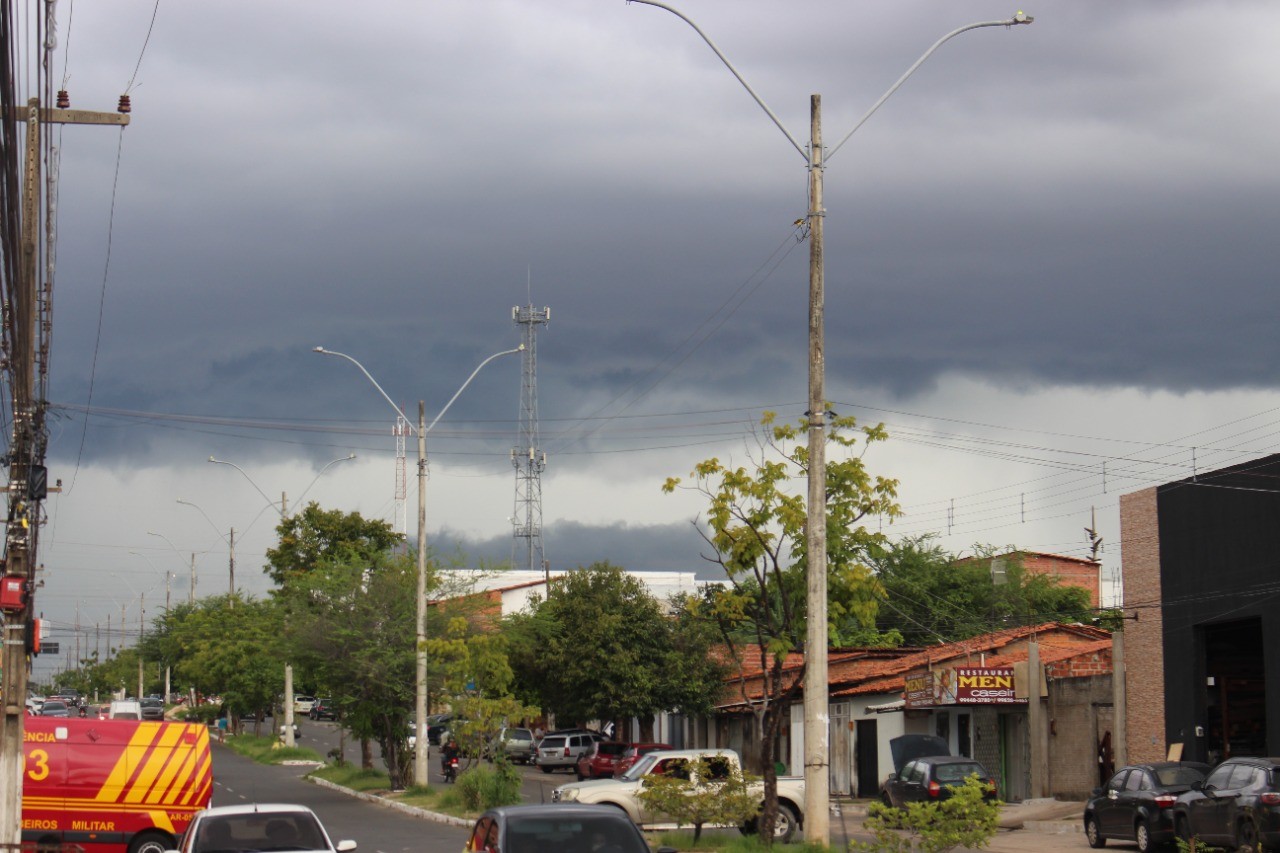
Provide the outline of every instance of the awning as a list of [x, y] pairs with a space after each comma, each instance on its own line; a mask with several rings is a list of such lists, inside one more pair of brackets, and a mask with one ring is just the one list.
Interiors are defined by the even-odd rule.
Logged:
[[899, 699], [891, 702], [866, 706], [864, 713], [875, 714], [891, 713], [903, 710], [905, 705], [905, 700]]

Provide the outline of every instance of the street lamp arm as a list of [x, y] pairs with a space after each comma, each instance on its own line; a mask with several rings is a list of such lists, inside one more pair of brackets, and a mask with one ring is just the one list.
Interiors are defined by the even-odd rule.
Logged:
[[338, 356], [351, 362], [360, 370], [398, 414], [407, 424], [410, 420], [361, 363], [354, 358], [344, 353], [328, 350], [321, 346], [315, 346], [312, 351], [317, 353]]
[[[834, 155], [905, 82], [939, 47], [954, 37], [965, 32], [979, 28], [1002, 26], [1007, 27], [1023, 24], [1030, 24], [1034, 19], [1019, 11], [1013, 18], [1007, 20], [972, 23], [958, 28], [946, 34], [932, 45], [873, 105], [854, 126], [827, 154], [825, 159], [829, 162]], [[635, 2], [646, 2], [649, 0], [635, 0]]]
[[227, 465], [234, 468], [241, 473], [244, 478], [255, 488], [268, 504], [274, 508], [283, 519], [284, 513], [282, 509], [276, 506], [275, 502], [269, 497], [265, 493], [251, 477], [239, 466], [234, 463], [222, 460], [219, 460], [212, 456], [207, 459], [211, 463]]
[[808, 163], [809, 155], [805, 149], [784, 126], [781, 121], [747, 82], [725, 55], [697, 24], [684, 14], [671, 6], [657, 0], [627, 0], [628, 3], [635, 2], [653, 6], [667, 10], [689, 24], [708, 45], [713, 51], [800, 154]]
[[[425, 428], [424, 433], [429, 433], [480, 371], [490, 362], [503, 355], [520, 353], [525, 349], [524, 343], [516, 348], [495, 353], [482, 361], [473, 371], [467, 379], [458, 389], [429, 425]], [[644, 0], [636, 0], [641, 3]]]
[[227, 536], [221, 533], [218, 527], [201, 507], [195, 503], [179, 498], [175, 501], [180, 504], [190, 506], [197, 509], [200, 513], [215, 531], [221, 540], [230, 547], [230, 542]]
[[347, 456], [333, 460], [325, 465], [318, 473], [309, 485], [302, 492], [295, 501], [295, 506], [301, 505], [303, 499], [310, 490], [327, 470], [334, 465], [340, 462], [353, 460], [357, 458], [355, 453], [352, 453]]

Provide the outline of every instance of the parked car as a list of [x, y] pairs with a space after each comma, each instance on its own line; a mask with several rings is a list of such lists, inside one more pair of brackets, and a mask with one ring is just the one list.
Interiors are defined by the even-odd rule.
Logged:
[[613, 771], [615, 777], [623, 775], [643, 756], [650, 752], [675, 749], [671, 744], [651, 742], [629, 743], [626, 750], [618, 758]]
[[1091, 847], [1102, 848], [1109, 839], [1136, 843], [1142, 853], [1174, 840], [1173, 807], [1179, 795], [1188, 791], [1194, 783], [1204, 781], [1210, 766], [1196, 762], [1157, 762], [1123, 767], [1103, 786], [1094, 789], [1084, 811], [1084, 831]]
[[314, 813], [306, 806], [289, 804], [253, 804], [216, 807], [203, 810], [196, 815], [183, 837], [180, 853], [228, 853], [232, 851], [318, 851], [322, 853], [344, 853], [357, 849], [356, 841], [342, 840], [335, 845]]
[[448, 714], [437, 714], [428, 717], [427, 735], [429, 745], [440, 745], [441, 741], [441, 735], [446, 732], [452, 719], [452, 715]]
[[597, 733], [581, 731], [564, 733], [557, 732], [546, 735], [538, 744], [535, 762], [542, 771], [549, 774], [558, 768], [575, 769], [578, 759], [588, 752], [594, 743], [604, 738]]
[[316, 697], [301, 695], [294, 695], [294, 710], [295, 714], [309, 714], [316, 701]]
[[1280, 758], [1237, 757], [1226, 760], [1212, 769], [1203, 782], [1193, 782], [1189, 791], [1178, 796], [1173, 806], [1175, 833], [1184, 840], [1195, 838], [1205, 844], [1244, 850], [1274, 849], [1280, 845]]
[[[465, 848], [468, 853], [483, 853], [487, 851], [592, 851], [596, 853], [650, 853], [650, 849], [640, 831], [624, 811], [610, 806], [565, 804], [538, 804], [500, 807], [484, 812], [474, 824]], [[674, 847], [659, 847], [657, 853], [674, 853]]]
[[308, 715], [312, 721], [325, 720], [336, 720], [338, 715], [336, 707], [332, 699], [326, 698], [317, 698], [313, 704]]
[[68, 706], [63, 700], [49, 699], [42, 704], [39, 715], [47, 717], [69, 717], [72, 715]]
[[595, 778], [611, 778], [615, 775], [617, 762], [631, 745], [629, 743], [609, 741], [598, 741], [583, 755], [579, 758], [576, 764], [577, 778], [581, 780]]
[[141, 718], [145, 720], [163, 720], [165, 711], [163, 701], [159, 698], [153, 698], [149, 697], [140, 700], [141, 714]]
[[108, 718], [113, 719], [138, 720], [142, 720], [142, 708], [139, 700], [127, 699], [110, 701], [107, 714]]
[[979, 762], [971, 758], [960, 756], [930, 756], [913, 759], [907, 762], [899, 773], [889, 776], [881, 788], [880, 799], [884, 805], [900, 809], [910, 802], [943, 800], [950, 796], [951, 788], [963, 784], [969, 776], [976, 775], [987, 787], [984, 799], [991, 801], [996, 799], [996, 786], [993, 778]]
[[510, 761], [518, 763], [531, 763], [533, 759], [534, 738], [531, 729], [520, 727], [503, 727], [491, 742], [488, 749], [490, 757], [495, 757], [500, 754], [504, 755]]

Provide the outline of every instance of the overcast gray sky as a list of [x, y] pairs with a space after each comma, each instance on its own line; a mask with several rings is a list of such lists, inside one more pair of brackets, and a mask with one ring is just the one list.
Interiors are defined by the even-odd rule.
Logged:
[[[691, 28], [666, 10], [620, 0], [369, 2], [315, 0], [63, 3], [56, 68], [78, 109], [111, 110], [138, 67], [128, 129], [68, 127], [56, 132], [60, 155], [50, 468], [65, 490], [48, 501], [39, 605], [68, 645], [71, 628], [135, 622], [142, 594], [150, 619], [164, 600], [164, 573], [180, 572], [171, 595], [186, 596], [193, 552], [201, 596], [227, 588], [227, 532], [237, 528], [237, 584], [259, 595], [274, 519], [259, 491], [296, 501], [328, 461], [356, 452], [318, 479], [306, 499], [395, 521], [393, 411], [352, 365], [310, 352], [317, 344], [355, 356], [412, 417], [421, 398], [431, 419], [483, 357], [519, 344], [512, 305], [551, 306], [551, 323], [538, 334], [537, 393], [547, 468], [542, 481], [547, 556], [556, 570], [606, 559], [633, 569], [708, 570], [690, 523], [702, 507], [691, 495], [662, 496], [659, 484], [708, 456], [747, 462], [745, 438], [764, 408], [798, 419], [806, 406], [808, 249], [791, 224], [806, 212], [806, 163]], [[1030, 26], [969, 31], [943, 46], [830, 161], [825, 173], [827, 392], [837, 411], [888, 424], [892, 440], [867, 455], [873, 471], [898, 478], [905, 515], [888, 532], [933, 533], [957, 552], [981, 542], [1084, 556], [1091, 509], [1097, 512], [1108, 576], [1120, 564], [1116, 495], [1276, 450], [1276, 242], [1280, 7], [1268, 2], [1042, 0]], [[824, 139], [832, 145], [938, 37], [966, 23], [1009, 18], [1016, 8], [998, 2], [687, 0], [676, 4], [712, 37], [800, 142], [808, 140], [809, 94], [823, 95]], [[484, 369], [430, 436], [429, 532], [435, 545], [498, 561], [510, 558], [521, 361], [509, 355]], [[206, 461], [210, 454], [239, 464], [253, 481]], [[410, 438], [409, 535], [417, 497]]]

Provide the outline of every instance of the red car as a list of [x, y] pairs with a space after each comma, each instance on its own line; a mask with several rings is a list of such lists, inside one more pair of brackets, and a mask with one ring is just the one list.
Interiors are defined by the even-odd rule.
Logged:
[[623, 775], [641, 757], [649, 752], [675, 749], [672, 745], [664, 743], [633, 743], [627, 744], [627, 748], [615, 764], [613, 771], [616, 777]]
[[631, 744], [611, 741], [598, 741], [577, 760], [576, 769], [578, 780], [601, 778], [612, 778], [615, 774], [615, 766], [617, 761]]

